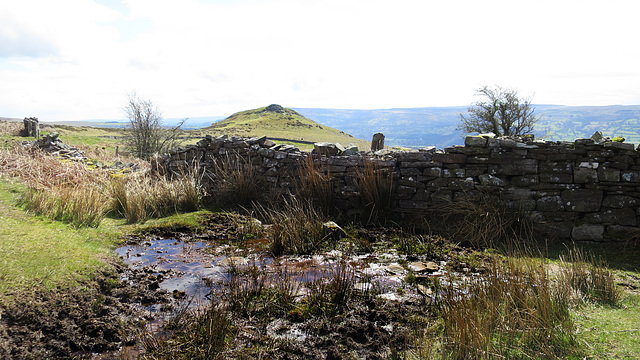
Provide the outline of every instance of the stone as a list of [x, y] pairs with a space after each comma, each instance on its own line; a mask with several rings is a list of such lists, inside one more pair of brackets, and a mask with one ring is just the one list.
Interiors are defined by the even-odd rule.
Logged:
[[549, 212], [562, 211], [564, 210], [564, 203], [563, 199], [559, 196], [548, 196], [540, 198], [536, 202], [536, 210], [539, 211]]
[[599, 225], [583, 224], [585, 225], [574, 226], [571, 232], [571, 236], [574, 241], [602, 241], [604, 233], [604, 225]]
[[332, 156], [341, 155], [341, 152], [344, 151], [344, 148], [338, 144], [326, 142], [317, 142], [319, 143], [314, 143], [314, 149], [315, 153], [319, 155]]
[[385, 137], [383, 133], [375, 133], [372, 140], [371, 147], [371, 151], [376, 152], [376, 151], [384, 149], [384, 141]]
[[480, 136], [466, 136], [465, 139], [465, 144], [466, 146], [477, 147], [486, 147], [487, 145], [487, 138]]
[[415, 262], [410, 262], [407, 266], [411, 271], [418, 272], [433, 272], [439, 270], [439, 266], [437, 263], [433, 262], [426, 262], [419, 261]]
[[564, 202], [565, 209], [569, 211], [584, 212], [595, 212], [600, 210], [604, 195], [602, 190], [588, 189], [572, 189], [570, 190], [566, 190], [561, 193], [561, 196]]
[[507, 183], [503, 180], [495, 176], [488, 174], [483, 174], [478, 176], [481, 185], [490, 186], [505, 186]]
[[345, 148], [343, 156], [350, 156], [359, 154], [359, 150], [357, 146], [353, 144], [350, 144]]

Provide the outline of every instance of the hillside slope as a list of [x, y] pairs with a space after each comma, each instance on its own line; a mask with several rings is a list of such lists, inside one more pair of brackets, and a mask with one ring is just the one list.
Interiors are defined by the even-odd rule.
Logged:
[[368, 141], [356, 138], [349, 134], [331, 127], [323, 125], [303, 116], [296, 111], [273, 104], [266, 107], [236, 113], [223, 120], [217, 122], [206, 128], [191, 131], [191, 134], [197, 133], [203, 135], [209, 134], [216, 135], [222, 134], [251, 137], [265, 135], [270, 138], [297, 144], [310, 144], [314, 142], [337, 142], [347, 146], [351, 142], [364, 151], [370, 145]]

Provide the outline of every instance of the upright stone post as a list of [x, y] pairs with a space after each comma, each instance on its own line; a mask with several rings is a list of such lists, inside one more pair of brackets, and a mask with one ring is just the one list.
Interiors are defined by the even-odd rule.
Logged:
[[38, 118], [34, 117], [25, 117], [23, 121], [24, 127], [23, 134], [27, 137], [32, 137], [39, 138], [39, 125]]
[[373, 135], [373, 139], [371, 145], [371, 151], [383, 150], [384, 146], [384, 138], [385, 138], [384, 134], [380, 133], [376, 133]]

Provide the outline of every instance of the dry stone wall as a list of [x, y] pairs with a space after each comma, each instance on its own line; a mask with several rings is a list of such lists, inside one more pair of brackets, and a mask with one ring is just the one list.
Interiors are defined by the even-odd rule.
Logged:
[[443, 150], [431, 148], [409, 151], [383, 150], [346, 156], [320, 150], [312, 154], [303, 152], [291, 145], [276, 144], [265, 138], [207, 137], [194, 146], [172, 152], [163, 162], [166, 169], [173, 172], [195, 163], [205, 172], [213, 167], [216, 160], [222, 157], [238, 157], [250, 162], [259, 178], [266, 184], [292, 191], [298, 186], [300, 174], [298, 168], [308, 156], [312, 158], [315, 165], [330, 172], [334, 191], [335, 205], [346, 214], [356, 214], [362, 211], [363, 205], [358, 192], [357, 180], [365, 159], [392, 176], [395, 189], [393, 201], [395, 212], [420, 212], [436, 208], [439, 202], [466, 199], [480, 191], [497, 193], [512, 207], [527, 210], [538, 224], [551, 235], [582, 241], [614, 241], [627, 239], [636, 234], [640, 213], [640, 153], [632, 144], [612, 141], [596, 136], [590, 139], [579, 139], [573, 142], [547, 142], [530, 138], [512, 139], [485, 137], [466, 137], [464, 146], [454, 146]]

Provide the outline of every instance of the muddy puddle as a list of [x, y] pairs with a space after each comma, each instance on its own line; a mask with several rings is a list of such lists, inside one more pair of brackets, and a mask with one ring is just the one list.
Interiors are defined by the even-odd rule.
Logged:
[[[230, 280], [231, 274], [249, 266], [254, 266], [260, 269], [262, 273], [271, 275], [272, 281], [277, 281], [285, 273], [291, 279], [299, 283], [303, 293], [306, 283], [333, 276], [340, 265], [349, 271], [353, 272], [356, 280], [354, 287], [360, 291], [374, 291], [387, 300], [401, 301], [424, 296], [425, 289], [418, 289], [407, 286], [405, 279], [412, 265], [404, 256], [391, 251], [380, 254], [370, 254], [345, 256], [341, 251], [335, 250], [323, 254], [310, 256], [283, 256], [275, 259], [253, 247], [246, 247], [242, 250], [212, 241], [199, 241], [157, 238], [144, 240], [137, 244], [120, 247], [115, 251], [131, 269], [143, 269], [156, 280], [158, 288], [174, 295], [175, 299], [188, 300], [191, 307], [208, 304], [215, 289]], [[446, 274], [441, 270], [445, 263], [430, 263], [430, 272], [425, 272], [423, 276], [442, 277]], [[149, 311], [157, 311], [162, 307], [156, 304], [146, 306]], [[123, 281], [129, 281], [124, 274]], [[415, 266], [425, 266], [426, 262]]]

